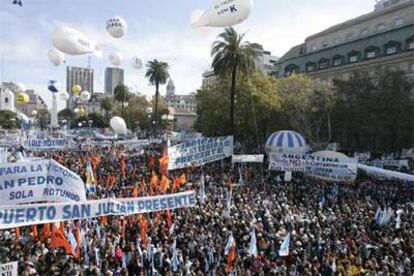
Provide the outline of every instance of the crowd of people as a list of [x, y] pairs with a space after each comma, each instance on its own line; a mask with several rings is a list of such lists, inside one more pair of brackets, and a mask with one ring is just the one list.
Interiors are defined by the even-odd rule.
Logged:
[[[164, 192], [154, 189], [151, 194], [178, 192], [186, 190], [197, 190], [197, 203], [196, 207], [126, 217], [118, 216], [66, 222], [60, 226], [67, 237], [80, 228], [82, 240], [79, 245], [79, 250], [69, 254], [65, 249], [50, 247], [51, 237], [42, 237], [45, 225], [34, 226], [20, 227], [18, 236], [15, 229], [0, 231], [0, 263], [19, 261], [19, 275], [239, 275], [414, 275], [414, 187], [406, 183], [360, 177], [355, 183], [343, 184], [327, 183], [297, 175], [289, 182], [274, 182], [275, 177], [260, 166], [246, 166], [242, 169], [226, 161], [220, 161], [200, 167], [170, 172], [168, 178], [173, 180], [184, 174], [186, 181], [173, 190], [171, 186]], [[112, 197], [117, 198], [150, 195], [152, 175], [161, 173], [157, 160], [162, 156], [162, 149], [150, 148], [143, 152], [111, 148], [89, 151], [63, 151], [52, 153], [43, 153], [41, 157], [51, 157], [86, 179], [85, 162], [91, 161], [96, 179], [96, 190], [88, 195], [89, 199]], [[392, 210], [392, 216], [384, 223], [378, 223], [378, 210]], [[291, 237], [288, 256], [279, 252], [281, 245], [289, 233]], [[228, 244], [230, 237], [234, 238], [235, 253], [229, 259]], [[257, 254], [252, 254], [251, 243], [253, 229], [256, 237]], [[143, 235], [143, 219], [147, 228]]]

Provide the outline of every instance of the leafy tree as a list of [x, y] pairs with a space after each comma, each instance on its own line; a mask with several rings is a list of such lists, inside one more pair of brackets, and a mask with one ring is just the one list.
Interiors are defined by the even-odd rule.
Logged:
[[123, 84], [120, 84], [116, 86], [114, 92], [114, 99], [119, 102], [121, 103], [122, 111], [122, 117], [125, 118], [124, 107], [125, 109], [125, 103], [129, 101], [127, 100], [131, 97], [130, 96], [129, 90], [127, 86]]
[[236, 81], [238, 75], [247, 75], [255, 71], [255, 58], [258, 54], [257, 45], [244, 41], [245, 34], [238, 34], [234, 28], [230, 27], [218, 36], [218, 40], [214, 42], [211, 51], [211, 55], [213, 59], [212, 64], [215, 73], [223, 77], [231, 76], [230, 97], [230, 133], [234, 135], [234, 125], [235, 119], [234, 112], [234, 108], [236, 93]]
[[108, 123], [107, 125], [102, 115], [98, 113], [89, 113], [87, 117], [88, 121], [91, 120], [93, 121], [92, 126], [92, 127], [99, 128], [103, 128], [108, 127]]
[[413, 88], [413, 83], [401, 72], [378, 71], [375, 80], [366, 73], [354, 73], [349, 80], [335, 80], [334, 85], [336, 92], [338, 96], [338, 100], [333, 109], [333, 136], [335, 140], [340, 142], [342, 147], [348, 150], [355, 151], [369, 150], [375, 152], [390, 152], [406, 147], [412, 147], [414, 139], [414, 103], [411, 92]]
[[110, 116], [110, 114], [114, 108], [113, 100], [112, 97], [108, 96], [106, 96], [102, 99], [101, 103], [101, 107], [105, 112], [105, 116], [106, 124], [109, 124]]
[[331, 88], [329, 83], [311, 79], [307, 76], [302, 74], [294, 74], [286, 78], [278, 79], [278, 86], [283, 114], [288, 121], [289, 128], [299, 131], [301, 133], [310, 140], [314, 142], [319, 142], [321, 130], [324, 122], [318, 111], [323, 110], [329, 111], [332, 108], [327, 106], [328, 101], [323, 99], [329, 92]]
[[[269, 130], [272, 124], [276, 124], [273, 114], [279, 110], [280, 106], [279, 98], [277, 93], [276, 80], [260, 73], [252, 74], [249, 78], [238, 79], [236, 84], [239, 88], [236, 103], [239, 108], [235, 112], [236, 135], [245, 147], [250, 148], [259, 148], [264, 141]], [[227, 113], [227, 108], [230, 100], [228, 96], [230, 85], [228, 81], [222, 79], [209, 86], [205, 87], [197, 92], [196, 96], [197, 104], [197, 112], [198, 116], [196, 121], [195, 128], [209, 136], [218, 136], [228, 134], [231, 127], [230, 120]]]
[[159, 90], [159, 86], [165, 84], [167, 80], [169, 77], [169, 73], [168, 71], [169, 67], [168, 63], [159, 61], [156, 59], [152, 60], [154, 61], [149, 61], [147, 65], [148, 68], [145, 75], [149, 80], [151, 84], [155, 86], [155, 102], [154, 119], [155, 123], [154, 128], [154, 137], [156, 136], [158, 119], [158, 110]]
[[20, 127], [20, 123], [17, 117], [17, 114], [14, 112], [6, 110], [1, 110], [0, 113], [0, 124], [1, 128], [8, 129], [12, 129]]

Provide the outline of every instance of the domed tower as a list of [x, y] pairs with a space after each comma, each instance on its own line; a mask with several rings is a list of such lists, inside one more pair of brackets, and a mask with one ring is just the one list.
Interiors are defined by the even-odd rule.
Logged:
[[175, 94], [175, 86], [173, 80], [170, 78], [167, 84], [166, 91], [166, 96], [169, 97], [174, 96]]

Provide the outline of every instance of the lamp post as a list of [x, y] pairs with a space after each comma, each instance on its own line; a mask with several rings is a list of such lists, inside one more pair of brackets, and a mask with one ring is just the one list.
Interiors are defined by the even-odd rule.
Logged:
[[167, 146], [170, 147], [170, 136], [171, 132], [173, 129], [174, 116], [175, 115], [171, 114], [166, 115], [166, 114], [161, 117], [161, 118], [163, 121], [167, 123]]

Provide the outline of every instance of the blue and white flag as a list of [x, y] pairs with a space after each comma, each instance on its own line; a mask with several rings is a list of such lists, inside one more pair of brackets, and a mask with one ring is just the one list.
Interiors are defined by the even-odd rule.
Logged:
[[289, 232], [284, 239], [284, 240], [281, 245], [279, 251], [279, 256], [288, 256], [289, 254], [290, 243], [291, 233]]
[[403, 211], [403, 209], [402, 211], [401, 209], [396, 212], [397, 213], [396, 222], [396, 229], [400, 229], [401, 227], [401, 215]]
[[225, 255], [228, 255], [229, 251], [230, 253], [231, 248], [235, 246], [236, 244], [232, 233], [230, 233], [230, 235], [226, 244], [224, 251]]
[[88, 160], [86, 163], [86, 189], [88, 193], [95, 193], [96, 191], [96, 183], [94, 175], [90, 161]]
[[252, 256], [256, 257], [258, 255], [257, 242], [256, 236], [255, 229], [253, 228], [250, 234], [250, 240], [248, 252], [250, 256]]
[[176, 247], [176, 241], [174, 241], [174, 243], [172, 247], [172, 270], [173, 272], [177, 272], [178, 268], [178, 267], [180, 263], [178, 256], [178, 251]]
[[77, 242], [75, 237], [73, 233], [71, 232], [73, 231], [69, 231], [68, 236], [68, 240], [73, 250], [73, 252], [76, 252], [76, 249], [78, 245], [77, 246]]
[[200, 203], [203, 204], [204, 204], [204, 203], [206, 196], [205, 191], [204, 178], [204, 174], [201, 179], [200, 185], [199, 194]]

